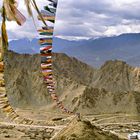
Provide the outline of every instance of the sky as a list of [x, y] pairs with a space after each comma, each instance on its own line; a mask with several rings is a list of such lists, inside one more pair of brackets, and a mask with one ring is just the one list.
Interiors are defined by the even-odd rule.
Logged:
[[[58, 0], [58, 6], [56, 18], [55, 31], [55, 36], [68, 39], [79, 39], [96, 38], [104, 36], [112, 36], [121, 34], [126, 33], [136, 33], [140, 32], [140, 0]], [[7, 22], [7, 26], [9, 38], [10, 40], [17, 39], [27, 37], [31, 39], [38, 36], [38, 34], [32, 20], [28, 15], [25, 8], [23, 0], [19, 0], [18, 2], [19, 10], [27, 17], [27, 21], [22, 27], [18, 26], [15, 22]], [[39, 1], [41, 0], [36, 0], [36, 1], [38, 5], [41, 10], [43, 6], [47, 4], [46, 0], [42, 0], [42, 2]], [[36, 20], [36, 14], [34, 10], [36, 24], [37, 28], [41, 26], [41, 23]]]

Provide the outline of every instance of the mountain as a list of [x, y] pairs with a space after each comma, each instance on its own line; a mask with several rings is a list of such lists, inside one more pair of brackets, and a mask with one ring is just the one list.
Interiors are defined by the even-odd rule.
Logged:
[[[71, 56], [75, 57], [84, 62], [90, 65], [95, 67], [99, 67], [104, 64], [107, 60], [113, 60], [117, 59], [118, 60], [122, 60], [133, 66], [140, 66], [139, 58], [140, 56], [140, 43], [139, 39], [140, 37], [140, 33], [132, 33], [128, 34], [124, 34], [117, 36], [110, 37], [106, 37], [95, 39], [72, 41], [67, 40], [54, 37], [53, 47], [54, 45], [53, 51], [56, 52], [61, 53], [65, 53]], [[40, 47], [38, 43], [38, 39], [32, 39], [34, 40], [30, 41], [27, 39], [20, 39], [22, 40], [17, 40], [10, 42], [10, 49], [20, 53], [31, 53], [31, 54], [39, 52]]]
[[[140, 113], [140, 102], [139, 104], [140, 96], [140, 68], [136, 68], [131, 66], [124, 62], [116, 60], [117, 61], [107, 61], [101, 68], [97, 69], [90, 66], [80, 61], [73, 57], [70, 57], [65, 54], [61, 53], [55, 53], [53, 59], [54, 59], [53, 63], [55, 82], [56, 80], [56, 89], [57, 93], [67, 108], [69, 108], [72, 110], [80, 112], [84, 114], [89, 114], [112, 113], [118, 113], [136, 114]], [[56, 105], [53, 103], [48, 94], [46, 86], [43, 82], [42, 78], [43, 79], [40, 68], [40, 55], [19, 54], [12, 52], [8, 52], [5, 60], [6, 66], [5, 73], [6, 87], [9, 98], [13, 106], [24, 107], [35, 107], [36, 109], [42, 107], [50, 111], [57, 111]]]
[[[38, 44], [38, 40], [39, 39], [35, 38], [31, 40], [30, 40], [27, 38], [22, 38], [24, 39], [14, 40], [10, 41], [9, 44], [9, 49], [18, 53], [23, 54], [32, 54], [39, 53], [40, 47], [41, 47], [39, 43]], [[53, 45], [53, 51], [56, 52], [63, 52], [63, 50], [71, 48], [73, 46], [77, 46], [84, 43], [85, 41], [86, 40], [76, 41], [71, 41], [55, 37], [54, 36]]]
[[68, 40], [55, 37], [54, 36], [53, 43], [53, 51], [56, 52], [60, 52], [61, 53], [68, 52], [64, 50], [70, 50], [68, 49], [75, 46], [76, 47], [78, 47], [80, 45], [81, 45], [87, 40], [76, 40], [78, 41], [74, 40]]
[[10, 41], [9, 44], [9, 49], [22, 54], [22, 53], [25, 54], [32, 54], [39, 53], [40, 44], [39, 46], [38, 41], [38, 39], [28, 40], [30, 39], [24, 38], [23, 39], [15, 40]]
[[125, 61], [131, 65], [136, 66], [140, 66], [138, 59], [140, 55], [140, 40], [139, 42], [140, 34], [138, 33], [136, 34], [123, 34], [119, 36], [107, 37], [96, 39], [95, 40], [91, 39], [87, 41], [86, 41], [82, 44], [78, 45], [78, 47], [72, 46], [71, 48], [67, 49], [64, 50], [64, 52], [71, 56], [73, 56], [81, 60], [82, 61], [87, 63], [93, 66], [99, 67], [104, 64], [107, 60], [114, 60], [116, 59]]

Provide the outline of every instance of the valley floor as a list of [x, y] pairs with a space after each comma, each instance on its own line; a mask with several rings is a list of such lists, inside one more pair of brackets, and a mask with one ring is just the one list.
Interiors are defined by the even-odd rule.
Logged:
[[[18, 125], [11, 123], [6, 120], [3, 115], [0, 118], [0, 140], [29, 140], [33, 139], [38, 140], [48, 140], [55, 136], [56, 135], [62, 130], [67, 128], [68, 124], [76, 117], [72, 116], [69, 116], [56, 113], [46, 112], [43, 110], [35, 111], [28, 109], [30, 110], [19, 110], [20, 109], [17, 110], [19, 114], [25, 117], [31, 118], [34, 120], [39, 120], [37, 121], [36, 121], [36, 125], [31, 126], [23, 125]], [[99, 128], [104, 132], [107, 133], [109, 132], [116, 135], [121, 139], [127, 139], [128, 134], [130, 134], [136, 131], [140, 130], [140, 117], [138, 116], [126, 114], [112, 114], [94, 115], [90, 115], [82, 116], [82, 120], [86, 120], [90, 121], [93, 125]]]
[[140, 131], [140, 116], [136, 115], [124, 114], [105, 114], [101, 115], [90, 115], [83, 117], [88, 120], [94, 125], [98, 127], [104, 131], [108, 132], [108, 131], [120, 137], [121, 138], [126, 138], [126, 139], [128, 138], [128, 134], [130, 134], [137, 131]]

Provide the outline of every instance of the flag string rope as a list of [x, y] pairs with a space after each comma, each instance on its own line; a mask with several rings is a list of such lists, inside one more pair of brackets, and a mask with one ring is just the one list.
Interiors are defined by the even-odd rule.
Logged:
[[[47, 86], [48, 92], [51, 96], [51, 97], [56, 103], [57, 107], [61, 109], [62, 111], [62, 112], [66, 113], [70, 115], [78, 115], [79, 117], [79, 113], [74, 113], [74, 112], [69, 110], [63, 105], [62, 101], [59, 100], [59, 98], [56, 93], [56, 89], [54, 80], [52, 64], [53, 60], [52, 59], [53, 55], [52, 50], [53, 38], [54, 30], [54, 26], [56, 14], [57, 4], [58, 6], [58, 0], [47, 0], [50, 2], [49, 5], [48, 5], [43, 8], [45, 9], [41, 11], [42, 16], [45, 21], [53, 23], [53, 26], [44, 26], [40, 29], [38, 31], [40, 36], [39, 42], [41, 46], [40, 50], [41, 60], [41, 65], [42, 73], [44, 77], [44, 82]], [[41, 20], [39, 16], [38, 15], [38, 20]]]
[[[40, 27], [42, 28], [38, 30], [40, 36], [39, 43], [41, 46], [40, 50], [41, 60], [41, 68], [44, 79], [44, 83], [46, 84], [48, 92], [53, 100], [56, 102], [56, 106], [62, 110], [62, 112], [66, 113], [70, 115], [77, 115], [79, 118], [79, 113], [74, 113], [73, 111], [69, 111], [68, 109], [64, 107], [63, 103], [59, 99], [56, 93], [56, 89], [54, 79], [52, 65], [52, 56], [53, 58], [52, 47], [53, 39], [54, 27], [56, 12], [58, 1], [59, 0], [48, 0], [49, 4], [46, 6], [44, 6], [44, 10], [41, 10], [41, 17], [39, 14], [38, 19], [38, 20], [42, 21], [42, 17], [45, 21], [52, 23], [54, 25], [52, 26], [48, 26], [46, 23], [46, 26]], [[14, 109], [10, 104], [5, 87], [4, 72], [4, 63], [6, 63], [2, 60], [0, 60], [0, 107], [10, 121], [20, 124], [32, 125], [34, 122], [33, 120], [26, 118], [22, 117], [19, 115], [17, 113]], [[2, 23], [2, 27], [5, 26], [6, 26], [5, 23]], [[3, 52], [2, 48], [0, 51], [0, 55], [2, 55], [2, 50]], [[3, 45], [2, 42], [1, 45]]]

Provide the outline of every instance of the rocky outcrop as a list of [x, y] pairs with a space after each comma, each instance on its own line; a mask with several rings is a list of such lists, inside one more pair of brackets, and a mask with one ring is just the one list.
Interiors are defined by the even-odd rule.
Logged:
[[104, 90], [106, 89], [101, 89], [90, 87], [86, 87], [82, 94], [78, 97], [75, 97], [73, 100], [73, 107], [75, 107], [74, 110], [88, 114], [104, 114], [109, 113], [107, 114], [114, 113], [122, 113], [135, 114], [140, 113], [140, 104], [138, 101], [140, 98], [140, 93], [138, 92], [111, 92]]
[[125, 91], [140, 91], [140, 68], [135, 68], [129, 65], [124, 62], [116, 60], [114, 61], [107, 61], [96, 73], [94, 77], [92, 82], [92, 86], [100, 88], [104, 88], [108, 91], [113, 91], [111, 92], [118, 91], [116, 92]]

